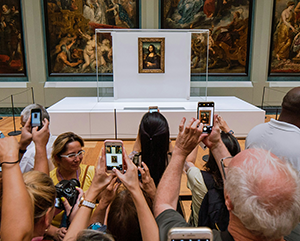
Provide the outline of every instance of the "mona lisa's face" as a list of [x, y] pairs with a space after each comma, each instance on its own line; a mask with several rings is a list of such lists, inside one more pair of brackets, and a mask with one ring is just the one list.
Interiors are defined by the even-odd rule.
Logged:
[[148, 52], [153, 52], [153, 46], [151, 44], [148, 49], [150, 51]]

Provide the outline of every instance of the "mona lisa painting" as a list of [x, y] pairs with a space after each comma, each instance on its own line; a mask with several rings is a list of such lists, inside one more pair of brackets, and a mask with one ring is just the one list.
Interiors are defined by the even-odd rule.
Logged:
[[139, 73], [164, 73], [165, 71], [164, 65], [165, 57], [165, 39], [163, 38], [138, 38], [138, 42], [139, 68]]

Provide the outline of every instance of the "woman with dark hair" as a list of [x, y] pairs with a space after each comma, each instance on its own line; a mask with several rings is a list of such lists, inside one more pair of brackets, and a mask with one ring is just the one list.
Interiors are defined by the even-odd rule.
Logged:
[[144, 62], [144, 69], [159, 69], [160, 67], [160, 56], [156, 53], [156, 49], [154, 45], [152, 44], [151, 43], [148, 47], [148, 53], [145, 57]]
[[147, 112], [143, 117], [140, 124], [137, 139], [132, 152], [129, 156], [131, 157], [136, 156], [134, 157], [141, 156], [141, 161], [145, 163], [148, 167], [150, 171], [150, 174], [154, 181], [156, 186], [157, 186], [168, 163], [171, 156], [172, 146], [170, 140], [169, 128], [168, 123], [164, 116], [158, 112], [152, 112], [154, 113]]
[[[187, 160], [184, 168], [186, 172], [188, 180], [187, 184], [188, 188], [192, 191], [192, 196], [191, 215], [189, 221], [190, 224], [196, 227], [198, 226], [198, 216], [202, 202], [208, 192], [207, 181], [208, 177], [213, 183], [213, 188], [217, 190], [222, 190], [220, 193], [223, 197], [223, 182], [222, 177], [217, 164], [210, 150], [207, 163], [204, 166], [204, 171], [199, 170], [195, 165], [195, 160]], [[237, 139], [229, 132], [232, 132], [227, 125], [227, 123], [221, 118], [223, 117], [218, 116], [217, 119], [218, 122], [227, 127], [220, 126], [221, 130], [222, 128], [221, 137], [223, 142], [232, 156], [234, 156], [239, 153], [241, 149]], [[231, 131], [228, 132], [227, 129]], [[226, 132], [223, 131], [226, 130]]]

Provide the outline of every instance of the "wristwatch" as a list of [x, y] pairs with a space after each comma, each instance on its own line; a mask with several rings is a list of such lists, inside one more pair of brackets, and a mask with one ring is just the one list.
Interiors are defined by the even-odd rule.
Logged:
[[89, 208], [94, 209], [96, 205], [96, 204], [90, 201], [84, 199], [84, 197], [81, 197], [78, 207], [84, 206]]

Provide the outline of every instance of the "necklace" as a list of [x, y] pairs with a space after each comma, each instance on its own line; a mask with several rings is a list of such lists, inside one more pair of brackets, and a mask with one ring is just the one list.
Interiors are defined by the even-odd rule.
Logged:
[[[59, 176], [61, 179], [61, 180], [65, 180], [59, 170], [58, 168], [57, 171], [57, 172]], [[79, 177], [78, 168], [76, 171], [76, 178], [79, 182]]]

